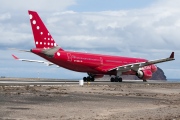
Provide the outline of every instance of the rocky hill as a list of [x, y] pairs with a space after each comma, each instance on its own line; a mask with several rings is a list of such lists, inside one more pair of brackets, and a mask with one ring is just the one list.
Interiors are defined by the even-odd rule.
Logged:
[[152, 78], [150, 79], [153, 80], [167, 80], [165, 75], [162, 69], [158, 67], [158, 70], [154, 73]]

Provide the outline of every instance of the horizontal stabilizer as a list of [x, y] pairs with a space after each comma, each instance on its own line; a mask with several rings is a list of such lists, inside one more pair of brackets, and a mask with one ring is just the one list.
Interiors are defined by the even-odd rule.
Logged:
[[55, 64], [47, 61], [36, 60], [24, 59], [20, 59], [16, 56], [12, 54], [13, 58], [16, 60], [25, 61], [26, 62], [30, 62], [43, 63], [47, 65], [48, 66], [54, 65]]

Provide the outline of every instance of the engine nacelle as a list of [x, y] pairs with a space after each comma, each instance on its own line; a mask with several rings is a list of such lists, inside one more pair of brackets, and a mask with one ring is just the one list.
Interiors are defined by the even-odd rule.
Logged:
[[151, 70], [150, 70], [144, 69], [146, 70], [138, 70], [136, 74], [137, 77], [144, 80], [150, 79], [152, 77], [152, 73]]
[[157, 71], [157, 66], [155, 65], [151, 65], [151, 69], [152, 73], [153, 73]]

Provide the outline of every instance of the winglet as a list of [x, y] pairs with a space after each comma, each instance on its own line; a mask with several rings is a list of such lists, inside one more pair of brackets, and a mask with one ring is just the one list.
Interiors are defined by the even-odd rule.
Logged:
[[17, 60], [19, 59], [19, 58], [12, 54], [13, 58]]
[[174, 52], [172, 52], [169, 58], [174, 58]]

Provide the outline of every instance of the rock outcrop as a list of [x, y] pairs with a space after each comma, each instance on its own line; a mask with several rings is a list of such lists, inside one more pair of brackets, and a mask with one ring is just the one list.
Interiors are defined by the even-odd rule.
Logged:
[[158, 67], [157, 71], [155, 73], [154, 72], [152, 77], [151, 80], [167, 80], [165, 75], [162, 69]]

